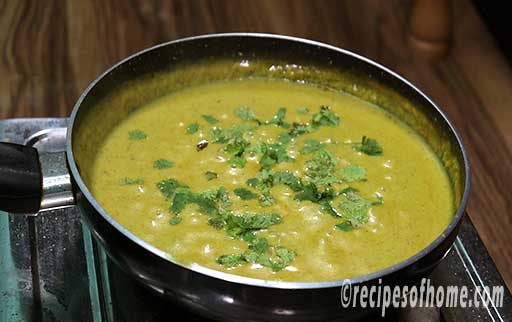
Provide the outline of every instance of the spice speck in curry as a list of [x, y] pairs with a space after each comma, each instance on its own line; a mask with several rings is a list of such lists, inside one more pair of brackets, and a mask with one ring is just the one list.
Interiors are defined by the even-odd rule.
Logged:
[[439, 236], [453, 217], [453, 199], [448, 177], [436, 156], [422, 139], [392, 115], [369, 103], [347, 94], [321, 89], [311, 85], [275, 80], [249, 79], [206, 84], [179, 90], [157, 99], [134, 112], [111, 132], [96, 157], [91, 185], [94, 196], [114, 218], [144, 240], [167, 252], [178, 262], [190, 265], [195, 264], [234, 274], [268, 280], [299, 281], [321, 281], [348, 278], [384, 269], [415, 254]]

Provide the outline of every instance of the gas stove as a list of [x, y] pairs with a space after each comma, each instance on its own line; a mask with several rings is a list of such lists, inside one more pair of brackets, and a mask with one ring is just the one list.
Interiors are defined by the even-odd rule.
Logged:
[[[162, 300], [131, 279], [111, 263], [103, 249], [93, 238], [86, 226], [82, 223], [79, 210], [75, 207], [46, 212], [38, 216], [24, 216], [0, 213], [0, 306], [0, 321], [13, 322], [31, 321], [38, 322], [66, 322], [76, 321], [113, 322], [208, 321], [203, 318]], [[474, 289], [478, 286], [505, 285], [502, 279], [469, 219], [465, 218], [456, 241], [444, 260], [428, 277], [437, 285], [467, 286]], [[56, 152], [65, 150], [67, 118], [43, 118], [39, 119], [13, 119], [0, 121], [0, 141], [26, 144], [47, 152]], [[428, 309], [420, 308], [390, 310], [385, 318], [371, 316], [370, 321], [512, 321], [512, 297], [505, 287], [503, 307], [457, 308]]]

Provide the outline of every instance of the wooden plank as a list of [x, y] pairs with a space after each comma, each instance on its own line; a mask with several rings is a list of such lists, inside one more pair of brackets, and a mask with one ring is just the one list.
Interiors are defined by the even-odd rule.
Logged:
[[467, 0], [454, 0], [455, 19], [452, 51], [448, 56], [436, 61], [425, 60], [410, 44], [408, 33], [409, 1], [368, 0], [360, 1], [338, 0], [270, 0], [248, 1], [239, 0], [123, 1], [90, 0], [61, 2], [13, 1], [0, 2], [0, 109], [0, 117], [67, 116], [82, 89], [106, 68], [127, 55], [160, 42], [186, 36], [213, 32], [252, 31], [288, 34], [319, 40], [356, 51], [386, 65], [404, 75], [430, 95], [447, 113], [460, 131], [467, 145], [473, 168], [473, 192], [469, 208], [471, 217], [509, 286], [512, 286], [512, 248], [508, 247], [512, 242], [511, 198], [507, 195], [512, 189], [512, 109], [508, 106], [512, 100], [512, 71], [495, 45], [474, 9]]

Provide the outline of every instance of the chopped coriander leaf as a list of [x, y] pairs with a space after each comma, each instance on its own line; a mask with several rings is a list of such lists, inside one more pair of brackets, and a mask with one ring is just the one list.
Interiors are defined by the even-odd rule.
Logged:
[[301, 107], [297, 108], [297, 113], [300, 114], [305, 114], [309, 113], [309, 109], [306, 107]]
[[[249, 245], [249, 249], [254, 252], [258, 254], [261, 254], [266, 253], [269, 248], [269, 246], [268, 241], [264, 238], [257, 238], [253, 233], [249, 233], [249, 234], [244, 235], [244, 241], [246, 241]], [[246, 238], [249, 236], [251, 238]]]
[[366, 200], [355, 193], [348, 193], [344, 195], [346, 199], [340, 203], [340, 211], [344, 218], [346, 218], [354, 228], [357, 228], [364, 224], [368, 221], [368, 213], [372, 205], [371, 201]]
[[272, 173], [273, 181], [274, 184], [283, 184], [289, 186], [292, 190], [297, 192], [298, 191], [302, 190], [303, 186], [302, 182], [301, 182], [300, 178], [296, 177], [292, 172], [286, 171], [280, 171]]
[[315, 152], [323, 148], [325, 145], [321, 143], [317, 140], [313, 139], [307, 139], [305, 140], [305, 144], [304, 146], [300, 151], [301, 154], [307, 154]]
[[246, 183], [249, 186], [255, 188], [259, 185], [260, 182], [258, 178], [251, 178], [247, 180]]
[[259, 161], [260, 165], [263, 167], [267, 167], [276, 164], [284, 162], [290, 162], [294, 160], [293, 158], [289, 157], [287, 152], [286, 147], [281, 144], [273, 144], [261, 143], [261, 150], [263, 154]]
[[180, 216], [174, 216], [170, 219], [169, 224], [173, 225], [177, 225], [182, 222], [182, 217]]
[[217, 200], [223, 208], [226, 208], [230, 206], [229, 192], [228, 192], [226, 188], [221, 186], [221, 187], [218, 188], [216, 192], [216, 196], [215, 196]]
[[340, 223], [334, 226], [337, 228], [341, 230], [346, 232], [351, 231], [354, 229], [350, 221], [345, 221], [341, 223]]
[[220, 144], [224, 144], [235, 141], [242, 140], [246, 132], [250, 132], [252, 129], [252, 127], [245, 125], [233, 125], [232, 127], [227, 129], [223, 129], [218, 127], [213, 128], [210, 133], [213, 137], [213, 143]]
[[[260, 238], [255, 238], [255, 241], [249, 245], [249, 251], [242, 254], [223, 255], [218, 258], [216, 262], [229, 268], [249, 263], [257, 263], [265, 267], [271, 268], [275, 272], [279, 271], [285, 268], [294, 260], [297, 255], [296, 252], [285, 247], [279, 246], [270, 248], [266, 239]], [[269, 254], [274, 252], [275, 256]]]
[[338, 212], [336, 208], [334, 208], [329, 200], [320, 200], [322, 201], [318, 202], [322, 207], [323, 210], [327, 213], [333, 217], [342, 217], [342, 215]]
[[337, 194], [335, 190], [329, 187], [323, 190], [319, 190], [317, 186], [313, 183], [308, 183], [310, 184], [304, 186], [301, 192], [297, 193], [293, 199], [301, 201], [307, 200], [319, 204], [325, 212], [333, 217], [341, 217], [341, 214], [332, 206], [331, 201], [336, 198]]
[[273, 124], [274, 124], [280, 127], [286, 128], [290, 127], [290, 124], [286, 122], [285, 123], [286, 109], [287, 108], [281, 107], [277, 112], [272, 118], [272, 119], [264, 123], [268, 125]]
[[173, 167], [174, 163], [170, 161], [165, 159], [158, 159], [160, 160], [156, 160], [153, 164], [153, 168], [161, 170], [166, 169]]
[[278, 214], [274, 213], [268, 214], [243, 213], [242, 215], [230, 215], [228, 220], [231, 225], [240, 227], [244, 229], [251, 230], [255, 230], [266, 229], [273, 225], [282, 223], [282, 217]]
[[247, 153], [252, 156], [263, 153], [264, 146], [266, 143], [259, 141], [255, 143], [250, 145], [245, 151]]
[[255, 193], [247, 189], [243, 188], [238, 188], [234, 189], [235, 196], [236, 194], [240, 199], [244, 200], [248, 200], [257, 199], [258, 197], [259, 196]]
[[313, 183], [323, 185], [336, 183], [340, 180], [334, 175], [336, 168], [338, 162], [335, 156], [329, 151], [325, 149], [322, 149], [315, 152], [313, 159], [306, 161], [306, 174], [310, 179]]
[[313, 132], [313, 128], [311, 125], [307, 124], [298, 123], [294, 123], [292, 124], [292, 128], [289, 133], [289, 134], [291, 137], [295, 137]]
[[179, 214], [186, 206], [188, 204], [194, 200], [194, 196], [193, 195], [188, 188], [178, 188], [176, 191], [172, 200], [172, 205], [171, 203], [170, 211], [175, 214]]
[[140, 130], [133, 130], [128, 133], [131, 140], [143, 140], [147, 138], [148, 137], [146, 133]]
[[158, 183], [157, 182], [157, 187], [161, 192], [167, 199], [171, 199], [173, 196], [176, 190], [180, 187], [189, 187], [179, 183], [177, 180], [173, 179], [165, 179], [167, 180], [163, 180]]
[[238, 156], [234, 156], [229, 160], [230, 162], [231, 167], [236, 168], [244, 168], [247, 162], [245, 158], [243, 157]]
[[217, 119], [211, 115], [202, 115], [203, 119], [209, 123], [210, 124], [214, 124], [219, 122], [218, 119]]
[[362, 181], [366, 179], [366, 170], [362, 167], [354, 165], [348, 165], [342, 169], [340, 174], [343, 181], [347, 182]]
[[206, 171], [205, 174], [206, 179], [209, 181], [213, 180], [218, 178], [218, 174], [216, 172], [210, 171]]
[[240, 215], [228, 214], [226, 221], [226, 231], [229, 236], [235, 239], [241, 239], [248, 233], [252, 231], [257, 230], [266, 229], [273, 225], [278, 224], [282, 222], [282, 217], [277, 214], [264, 214], [244, 213]]
[[276, 248], [276, 255], [282, 260], [287, 263], [288, 263], [292, 262], [295, 258], [296, 256], [296, 252], [292, 250], [290, 250], [284, 247], [281, 246]]
[[236, 116], [245, 121], [253, 121], [253, 120], [257, 121], [256, 116], [253, 110], [246, 106], [241, 106], [237, 108], [236, 108], [234, 113], [235, 113]]
[[199, 207], [199, 211], [204, 214], [210, 215], [214, 215], [225, 212], [228, 207], [230, 206], [229, 195], [227, 191], [224, 187], [221, 187], [216, 190], [209, 190], [198, 193], [192, 192], [189, 187], [181, 184], [177, 181], [173, 179], [169, 179], [161, 181], [157, 185], [158, 188], [166, 198], [171, 202], [170, 209], [172, 213], [178, 214], [189, 204], [195, 204]]
[[220, 216], [214, 216], [210, 218], [209, 217], [208, 224], [210, 225], [216, 229], [220, 230], [220, 229], [224, 228], [225, 224], [225, 220]]
[[228, 143], [224, 149], [227, 153], [232, 154], [236, 156], [240, 156], [244, 153], [246, 148], [250, 145], [250, 143], [244, 139], [240, 137], [241, 138], [233, 138], [228, 141]]
[[245, 258], [243, 254], [234, 254], [230, 255], [223, 255], [217, 258], [216, 262], [219, 264], [227, 267], [230, 268], [242, 265], [246, 263], [246, 262]]
[[228, 142], [227, 131], [217, 127], [214, 127], [210, 132], [210, 133], [213, 137], [213, 143], [222, 144], [224, 144]]
[[379, 144], [375, 139], [372, 139], [365, 136], [363, 136], [361, 142], [355, 144], [355, 149], [358, 151], [368, 155], [373, 156], [381, 155], [383, 151], [382, 147]]
[[244, 134], [252, 130], [252, 128], [248, 126], [240, 125], [235, 125], [230, 128], [225, 130], [218, 128], [212, 129], [211, 134], [214, 138], [213, 143], [222, 144], [226, 144], [224, 151], [228, 153], [233, 155], [231, 162], [231, 166], [236, 167], [242, 168], [245, 166], [246, 160], [242, 157], [248, 147], [249, 149], [250, 143], [244, 138]]
[[321, 106], [319, 112], [315, 114], [314, 115], [312, 119], [312, 127], [327, 126], [338, 126], [340, 122], [340, 120], [338, 116], [332, 112], [331, 111], [329, 106]]
[[119, 184], [122, 185], [135, 185], [135, 184], [139, 185], [144, 183], [144, 180], [141, 178], [123, 178], [119, 180]]
[[261, 195], [260, 194], [259, 201], [261, 206], [266, 207], [273, 205], [275, 203], [275, 199], [274, 198], [270, 193], [270, 191], [266, 190], [265, 189]]
[[319, 198], [318, 197], [318, 191], [317, 186], [311, 183], [307, 185], [306, 185], [301, 192], [295, 195], [294, 199], [301, 201], [308, 200], [314, 202], [318, 202]]
[[196, 133], [199, 129], [199, 124], [195, 122], [196, 123], [191, 123], [186, 129], [188, 134], [192, 134]]
[[329, 187], [321, 191], [314, 183], [309, 183], [303, 187], [303, 190], [299, 193], [295, 195], [294, 199], [301, 201], [308, 200], [317, 203], [321, 204], [332, 200], [336, 197], [336, 193], [334, 189], [330, 188]]
[[281, 246], [278, 246], [274, 248], [275, 257], [271, 258], [258, 258], [258, 263], [266, 267], [271, 268], [275, 272], [280, 271], [285, 268], [294, 260], [296, 256], [296, 252]]
[[344, 188], [344, 189], [340, 191], [340, 194], [354, 193], [358, 192], [358, 189], [354, 188], [349, 186], [350, 187]]
[[288, 133], [281, 133], [278, 138], [278, 142], [285, 145], [291, 142], [292, 138], [290, 134]]
[[193, 202], [198, 205], [200, 212], [204, 214], [211, 215], [221, 215], [225, 213], [231, 204], [229, 198], [229, 192], [223, 187], [221, 187], [216, 190], [208, 190], [198, 193], [194, 194]]

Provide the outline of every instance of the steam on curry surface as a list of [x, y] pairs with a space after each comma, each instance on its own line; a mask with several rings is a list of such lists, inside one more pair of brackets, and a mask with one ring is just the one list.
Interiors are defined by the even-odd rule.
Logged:
[[187, 88], [157, 99], [133, 113], [113, 130], [99, 150], [90, 182], [91, 190], [102, 206], [119, 222], [144, 240], [167, 252], [179, 262], [190, 265], [199, 265], [235, 274], [263, 279], [290, 281], [316, 281], [340, 279], [377, 271], [412, 256], [436, 238], [449, 223], [453, 215], [452, 193], [446, 173], [427, 145], [410, 129], [377, 107], [351, 96], [303, 84], [265, 80], [241, 80], [214, 83]]

